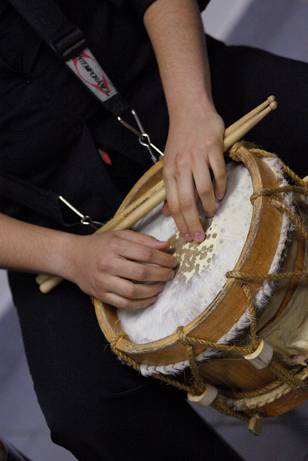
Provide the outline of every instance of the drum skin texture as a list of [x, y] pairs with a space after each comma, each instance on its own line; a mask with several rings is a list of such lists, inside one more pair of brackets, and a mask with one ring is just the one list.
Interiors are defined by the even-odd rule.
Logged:
[[[308, 398], [308, 288], [307, 279], [289, 278], [280, 283], [265, 281], [262, 277], [253, 279], [257, 274], [307, 272], [308, 262], [308, 244], [303, 235], [295, 229], [291, 219], [280, 207], [285, 206], [305, 222], [307, 218], [307, 198], [293, 193], [275, 195], [273, 200], [264, 194], [257, 195], [260, 191], [276, 189], [287, 185], [278, 159], [270, 154], [240, 142], [233, 149], [233, 158], [249, 171], [254, 196], [251, 222], [246, 240], [231, 274], [214, 298], [199, 314], [188, 323], [177, 328], [169, 335], [150, 342], [138, 343], [132, 341], [123, 326], [115, 309], [94, 299], [95, 311], [100, 327], [122, 361], [139, 369], [145, 375], [160, 377], [170, 376], [181, 383], [185, 380], [182, 371], [190, 366], [187, 344], [182, 338], [200, 338], [214, 344], [219, 343], [231, 346], [231, 351], [218, 351], [195, 340], [192, 348], [199, 372], [205, 382], [218, 389], [218, 393], [224, 400], [224, 404], [232, 412], [248, 416], [276, 416], [288, 411]], [[269, 366], [259, 369], [236, 350], [232, 350], [232, 345], [245, 344], [249, 341], [250, 315], [247, 311], [247, 293], [243, 288], [243, 283], [232, 274], [250, 274], [253, 280], [249, 281], [249, 288], [257, 314], [257, 337], [270, 345], [288, 375], [285, 381], [273, 373], [274, 367]], [[162, 179], [162, 165], [159, 161], [139, 180], [127, 196], [119, 209], [118, 214]], [[301, 384], [300, 388], [293, 386], [294, 382]]]

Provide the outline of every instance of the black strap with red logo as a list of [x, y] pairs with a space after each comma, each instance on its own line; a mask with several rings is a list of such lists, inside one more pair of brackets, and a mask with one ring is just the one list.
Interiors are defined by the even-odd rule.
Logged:
[[120, 116], [129, 109], [128, 105], [124, 99], [119, 93], [106, 73], [96, 59], [88, 47], [86, 38], [81, 30], [69, 21], [55, 3], [51, 0], [9, 0], [12, 5], [24, 18], [37, 33], [53, 50], [60, 59], [64, 61], [71, 70], [88, 89], [97, 97], [107, 110], [116, 116]]

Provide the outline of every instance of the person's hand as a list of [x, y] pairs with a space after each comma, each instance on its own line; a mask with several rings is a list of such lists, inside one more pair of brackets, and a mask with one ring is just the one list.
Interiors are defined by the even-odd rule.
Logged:
[[152, 304], [164, 287], [165, 283], [174, 277], [177, 262], [175, 257], [167, 253], [169, 242], [162, 242], [143, 234], [128, 230], [93, 234], [89, 236], [74, 236], [72, 242], [70, 253], [70, 274], [68, 278], [79, 286], [84, 292], [118, 308], [134, 310], [144, 308]]
[[226, 168], [223, 153], [224, 122], [214, 109], [199, 109], [191, 106], [191, 110], [184, 110], [170, 120], [169, 133], [165, 151], [163, 174], [167, 193], [167, 205], [164, 210], [165, 214], [171, 213], [180, 232], [184, 239], [188, 241], [194, 240], [201, 242], [204, 238], [204, 233], [199, 216], [196, 203], [196, 194], [200, 198], [206, 217], [213, 217], [216, 211], [216, 200], [220, 200], [224, 197], [226, 186]]

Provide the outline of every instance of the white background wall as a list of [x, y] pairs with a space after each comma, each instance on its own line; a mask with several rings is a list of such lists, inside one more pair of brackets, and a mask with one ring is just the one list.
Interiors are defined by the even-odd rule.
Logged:
[[254, 0], [212, 0], [203, 15], [204, 22], [206, 31], [218, 39], [225, 40], [227, 39], [234, 29], [239, 20]]
[[304, 61], [308, 61], [308, 35], [307, 31], [308, 19], [308, 0], [212, 0], [209, 5], [206, 11], [203, 15], [206, 29], [210, 34], [231, 44], [244, 44], [258, 47], [275, 53], [281, 55]]

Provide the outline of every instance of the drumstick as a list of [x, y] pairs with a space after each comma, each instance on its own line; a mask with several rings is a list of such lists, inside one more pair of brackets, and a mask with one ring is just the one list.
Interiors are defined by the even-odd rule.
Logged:
[[49, 276], [44, 282], [39, 285], [39, 290], [40, 290], [42, 294], [47, 294], [60, 284], [63, 280], [63, 278], [56, 276]]
[[226, 127], [225, 133], [225, 137], [229, 135], [235, 130], [236, 130], [242, 125], [257, 115], [261, 112], [266, 108], [274, 104], [277, 108], [277, 104], [275, 96], [271, 95], [261, 104], [238, 120], [227, 128]]
[[[160, 203], [159, 198], [165, 195], [164, 180], [161, 180], [152, 188], [136, 200], [123, 211], [114, 217], [98, 230], [97, 232], [105, 232], [113, 230], [123, 230], [134, 225], [149, 211], [153, 208]], [[144, 210], [148, 210], [145, 213]]]
[[[130, 228], [156, 206], [166, 199], [166, 194], [163, 179], [161, 181], [126, 208], [126, 210], [113, 218], [98, 230], [98, 232], [105, 232], [113, 230], [122, 230]], [[226, 152], [233, 144], [241, 139], [265, 117], [278, 106], [274, 98], [265, 102], [233, 124], [226, 130], [228, 134], [224, 140], [224, 152]], [[45, 276], [39, 275], [36, 279], [41, 292], [46, 294], [58, 285], [63, 280], [57, 276]], [[263, 109], [259, 110], [262, 105]]]
[[50, 276], [46, 274], [41, 274], [36, 277], [36, 282], [40, 285], [44, 283]]
[[253, 117], [249, 119], [235, 129], [231, 131], [228, 136], [224, 140], [224, 151], [226, 152], [233, 144], [237, 142], [241, 139], [261, 121], [271, 112], [276, 109], [278, 105], [276, 101], [273, 101], [264, 109]]

